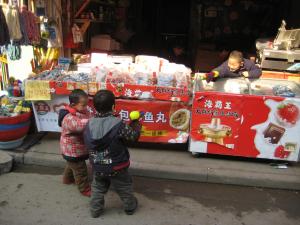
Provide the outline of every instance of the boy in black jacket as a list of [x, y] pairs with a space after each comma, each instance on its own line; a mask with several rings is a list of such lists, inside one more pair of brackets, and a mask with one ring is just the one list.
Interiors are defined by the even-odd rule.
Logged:
[[219, 66], [208, 73], [202, 75], [202, 79], [206, 79], [208, 82], [213, 81], [220, 77], [221, 78], [229, 78], [244, 77], [248, 79], [249, 78], [258, 78], [262, 75], [262, 71], [255, 63], [250, 60], [244, 58], [242, 53], [238, 51], [232, 51], [230, 54], [228, 59]]
[[94, 106], [99, 114], [90, 120], [86, 128], [84, 135], [85, 143], [89, 152], [89, 158], [93, 168], [93, 174], [92, 191], [90, 207], [91, 215], [95, 218], [100, 216], [104, 209], [104, 196], [108, 191], [110, 184], [114, 185], [116, 191], [120, 197], [124, 204], [124, 210], [126, 214], [131, 215], [133, 214], [137, 207], [137, 200], [133, 193], [131, 176], [128, 171], [130, 163], [130, 155], [124, 141], [137, 141], [140, 135], [141, 126], [138, 120], [132, 121], [129, 125], [125, 124], [122, 120], [114, 116], [113, 112], [115, 104], [115, 97], [113, 93], [107, 90], [99, 90], [93, 98]]

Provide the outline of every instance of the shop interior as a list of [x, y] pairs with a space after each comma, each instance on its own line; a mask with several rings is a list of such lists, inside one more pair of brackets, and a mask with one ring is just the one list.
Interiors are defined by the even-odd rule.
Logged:
[[[96, 19], [92, 21], [84, 37], [84, 43], [80, 49], [73, 49], [72, 52], [81, 51], [81, 53], [93, 50], [101, 51], [98, 46], [91, 45], [91, 40], [95, 36], [101, 34], [107, 34], [121, 44], [114, 50], [106, 48], [107, 52], [115, 52], [134, 55], [141, 54], [160, 56], [172, 60], [174, 46], [182, 48], [184, 53], [178, 60], [197, 71], [209, 71], [226, 59], [231, 50], [240, 50], [248, 57], [256, 55], [255, 43], [257, 39], [274, 39], [282, 20], [285, 20], [289, 29], [296, 28], [300, 25], [296, 10], [299, 6], [299, 2], [294, 0], [283, 1], [277, 0], [260, 1], [252, 0], [225, 0], [220, 1], [204, 0], [175, 0], [171, 2], [162, 0], [132, 0], [128, 1], [118, 1], [108, 6], [98, 1], [91, 1], [78, 16], [79, 18], [91, 13]], [[75, 17], [82, 3], [76, 1], [73, 6]]]

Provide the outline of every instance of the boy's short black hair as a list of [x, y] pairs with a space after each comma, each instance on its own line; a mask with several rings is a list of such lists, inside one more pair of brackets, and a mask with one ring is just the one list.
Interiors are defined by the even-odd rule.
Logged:
[[86, 98], [88, 97], [87, 93], [80, 89], [74, 89], [69, 96], [69, 100], [70, 104], [78, 104], [80, 99], [80, 97], [86, 97]]
[[243, 53], [239, 51], [235, 50], [231, 52], [229, 56], [229, 58], [232, 58], [238, 61], [238, 62], [242, 62], [243, 60]]
[[113, 107], [115, 104], [115, 97], [113, 93], [111, 91], [107, 90], [99, 90], [95, 95], [93, 99], [94, 106], [98, 113], [104, 113], [111, 112]]

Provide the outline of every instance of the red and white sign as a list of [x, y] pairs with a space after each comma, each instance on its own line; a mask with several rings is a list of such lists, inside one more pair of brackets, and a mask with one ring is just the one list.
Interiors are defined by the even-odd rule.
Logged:
[[194, 139], [217, 143], [225, 146], [228, 148], [234, 148], [239, 132], [241, 121], [241, 116], [243, 104], [242, 98], [233, 98], [229, 95], [219, 95], [212, 93], [207, 94], [205, 93], [196, 93], [194, 99], [192, 112], [192, 116], [193, 122], [191, 126], [191, 135]]
[[113, 83], [87, 82], [89, 83], [77, 82], [51, 81], [49, 81], [50, 90], [52, 94], [61, 95], [68, 95], [75, 89], [81, 89], [85, 91], [91, 95], [93, 95], [99, 90], [104, 88], [113, 92], [116, 97], [120, 97], [132, 99], [148, 99], [169, 101], [188, 102], [190, 95], [188, 88], [163, 87], [161, 86], [151, 86], [130, 84], [120, 83], [117, 84]]
[[198, 92], [195, 95], [192, 112], [191, 137], [190, 152], [196, 152], [257, 158], [278, 159], [292, 161], [298, 161], [299, 157], [300, 137], [300, 99], [294, 98], [271, 97], [229, 94], [214, 92], [206, 92], [202, 93]]
[[[178, 102], [156, 101], [125, 100], [119, 99], [118, 98], [116, 101], [116, 111], [125, 122], [129, 122], [129, 115], [131, 111], [138, 111], [143, 112], [142, 125], [142, 132], [139, 141], [141, 142], [182, 143], [186, 143], [189, 136], [190, 109], [185, 104]], [[38, 131], [44, 131], [59, 132], [62, 130], [58, 125], [58, 112], [60, 108], [64, 107], [64, 105], [69, 104], [68, 96], [62, 95], [53, 95], [51, 101], [39, 101], [33, 102], [33, 107]], [[91, 100], [89, 106], [91, 111], [93, 109], [92, 102]]]
[[142, 132], [139, 141], [142, 142], [171, 143], [186, 143], [188, 139], [189, 135], [189, 130], [190, 112], [189, 108], [185, 104], [177, 102], [157, 101], [151, 101], [129, 100], [118, 99], [116, 103], [116, 110], [124, 121], [129, 122], [129, 115], [131, 111], [138, 111], [143, 112], [142, 123]]
[[68, 96], [57, 96], [53, 95], [51, 101], [36, 101], [32, 102], [36, 123], [39, 132], [40, 131], [41, 131], [61, 132], [61, 128], [58, 125], [58, 113], [60, 109], [64, 107], [65, 104], [69, 104]]
[[141, 98], [145, 99], [162, 100], [169, 101], [188, 102], [189, 100], [189, 90], [186, 88], [165, 87], [159, 86], [147, 86], [143, 85], [125, 84], [121, 83], [121, 84], [106, 83], [106, 88], [114, 93], [116, 97], [122, 97], [136, 99]]

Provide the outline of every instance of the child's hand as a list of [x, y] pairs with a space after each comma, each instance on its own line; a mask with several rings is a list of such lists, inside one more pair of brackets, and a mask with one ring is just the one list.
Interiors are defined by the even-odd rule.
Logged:
[[201, 74], [201, 79], [204, 80], [206, 80], [208, 83], [212, 81], [219, 76], [219, 73], [216, 71], [211, 71], [213, 72], [206, 73], [202, 75]]
[[249, 72], [247, 71], [245, 71], [241, 74], [246, 78], [250, 77], [249, 76]]

